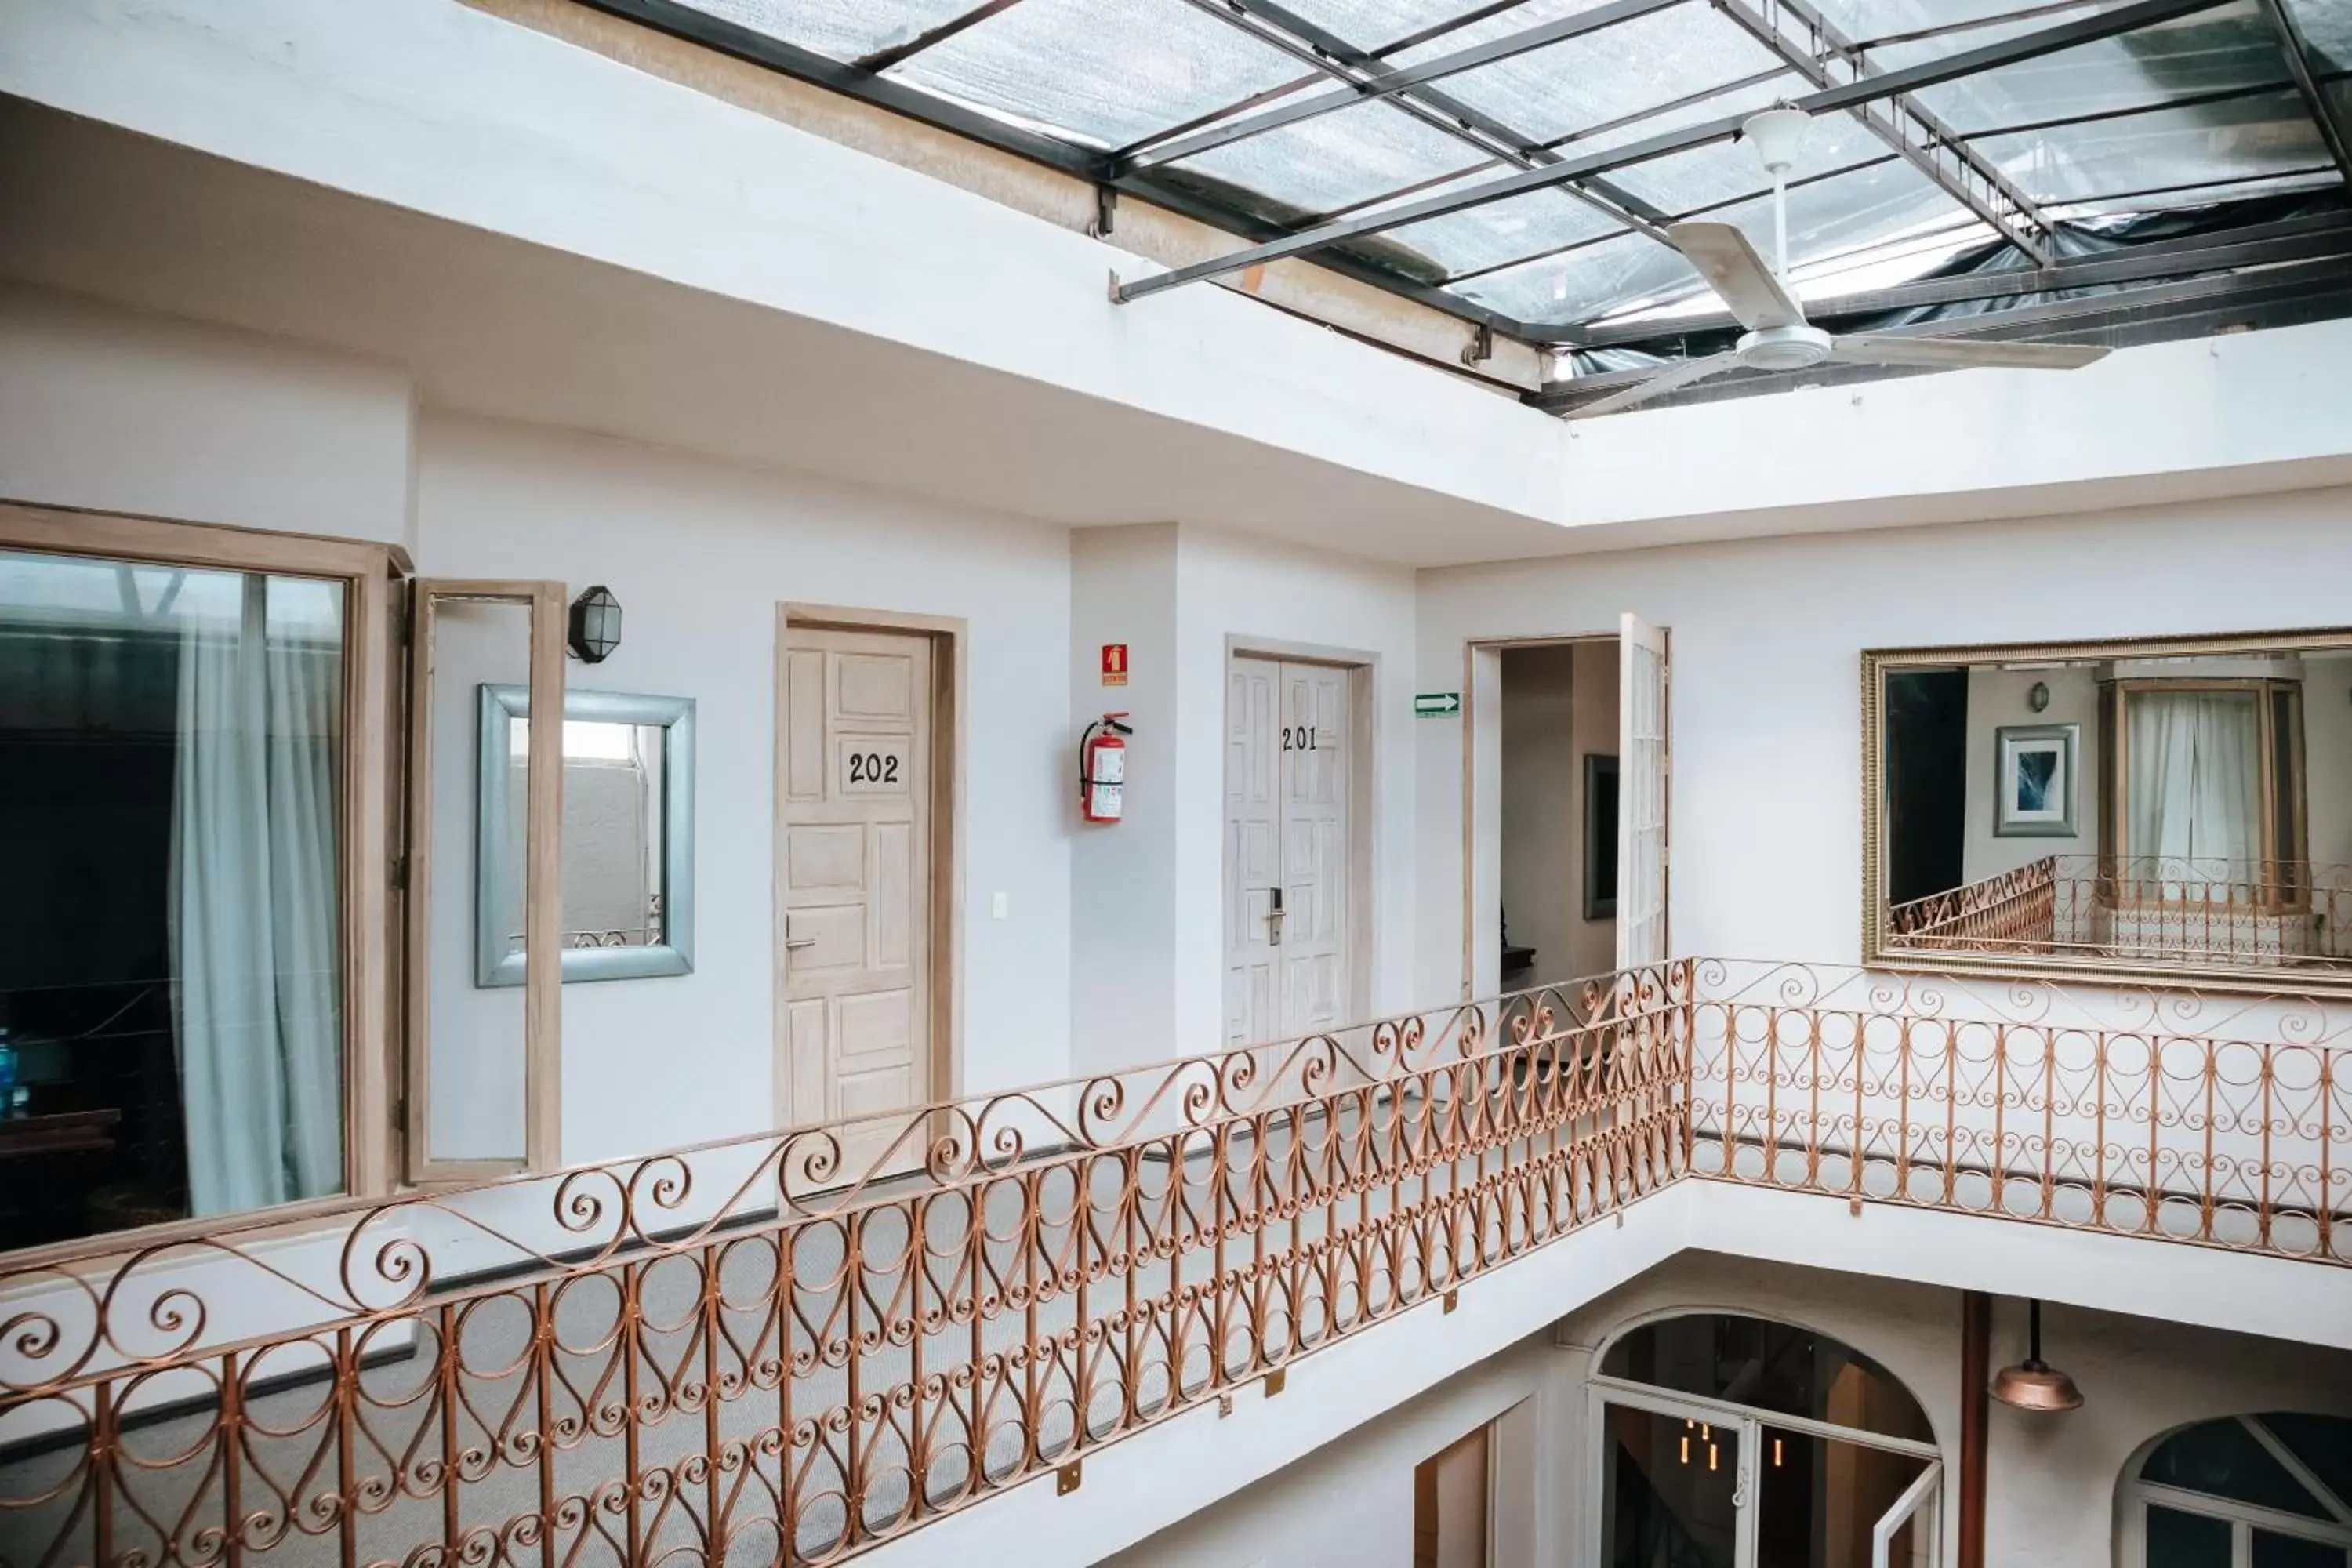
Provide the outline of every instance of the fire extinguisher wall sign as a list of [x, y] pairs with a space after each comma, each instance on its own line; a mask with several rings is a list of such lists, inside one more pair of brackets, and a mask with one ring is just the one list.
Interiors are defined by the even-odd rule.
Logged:
[[1122, 819], [1126, 740], [1133, 732], [1125, 711], [1108, 713], [1087, 725], [1081, 738], [1079, 769], [1081, 810], [1085, 821], [1113, 824]]

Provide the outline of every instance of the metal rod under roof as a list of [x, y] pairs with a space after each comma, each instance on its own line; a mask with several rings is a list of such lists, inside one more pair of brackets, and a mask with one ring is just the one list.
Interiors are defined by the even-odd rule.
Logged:
[[[1438, 194], [1392, 209], [1314, 228], [1202, 262], [1119, 283], [1113, 297], [1123, 303], [1176, 287], [1539, 190], [1736, 137], [1745, 116], [1731, 116], [1652, 137], [1622, 147], [1507, 175], [1463, 191]], [[2218, 7], [2232, 0], [2137, 0], [2122, 7], [1807, 95], [1792, 106], [1811, 114], [1846, 109]]]

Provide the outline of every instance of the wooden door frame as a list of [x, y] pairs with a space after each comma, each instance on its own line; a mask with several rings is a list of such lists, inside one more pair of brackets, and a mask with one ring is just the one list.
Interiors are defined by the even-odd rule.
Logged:
[[772, 1097], [778, 1128], [797, 1124], [790, 1093], [788, 1012], [790, 996], [784, 957], [789, 733], [782, 718], [788, 688], [785, 663], [794, 630], [831, 631], [922, 637], [931, 644], [931, 687], [926, 713], [930, 731], [928, 955], [930, 1102], [949, 1101], [961, 1095], [964, 866], [961, 847], [965, 784], [968, 621], [961, 617], [788, 601], [777, 605], [771, 717], [773, 724], [772, 832]]
[[1605, 643], [1619, 646], [1622, 669], [1622, 632], [1613, 626], [1610, 630], [1554, 633], [1464, 639], [1460, 723], [1461, 833], [1461, 1000], [1468, 1001], [1484, 995], [1478, 961], [1478, 909], [1499, 907], [1501, 887], [1486, 888], [1479, 868], [1480, 788], [1486, 782], [1477, 764], [1482, 749], [1480, 725], [1491, 721], [1477, 696], [1491, 676], [1493, 688], [1492, 740], [1497, 753], [1493, 783], [1496, 791], [1495, 833], [1500, 833], [1500, 656], [1508, 649]]
[[[1220, 743], [1230, 723], [1230, 677], [1235, 658], [1316, 665], [1347, 670], [1349, 716], [1349, 867], [1350, 902], [1348, 936], [1349, 992], [1343, 1010], [1349, 1021], [1372, 1017], [1372, 966], [1379, 929], [1377, 916], [1381, 897], [1376, 875], [1380, 793], [1377, 764], [1379, 713], [1377, 696], [1381, 659], [1378, 651], [1270, 637], [1227, 634], [1222, 674], [1225, 698], [1220, 708]], [[1231, 901], [1225, 897], [1234, 871], [1225, 848], [1221, 851], [1220, 910], [1221, 946], [1220, 998], [1232, 959]]]
[[[533, 747], [526, 763], [526, 797], [523, 1151], [520, 1157], [436, 1157], [432, 1153], [432, 977], [434, 803], [434, 641], [437, 602], [498, 604], [526, 609], [529, 686], [534, 700], [562, 712], [566, 684], [567, 584], [557, 580], [423, 578], [406, 584], [406, 700], [404, 879], [402, 1132], [404, 1180], [422, 1190], [461, 1186], [561, 1167], [562, 1160], [562, 747]], [[457, 831], [470, 837], [481, 830], [477, 770], [466, 770], [467, 812]], [[483, 920], [475, 879], [467, 877], [449, 898], [471, 907], [471, 920]]]

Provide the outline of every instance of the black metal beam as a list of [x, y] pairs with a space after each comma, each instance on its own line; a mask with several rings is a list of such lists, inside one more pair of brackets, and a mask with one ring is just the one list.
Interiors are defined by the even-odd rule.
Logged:
[[992, 116], [730, 22], [675, 0], [577, 0], [581, 4], [633, 21], [993, 146], [1082, 179], [1099, 180], [1104, 173], [1099, 155], [1073, 143], [1026, 130]]
[[[1276, 0], [1182, 0], [1186, 4], [1320, 68], [1349, 87], [1386, 79], [1400, 72], [1376, 57], [1289, 10]], [[1426, 84], [1405, 88], [1396, 95], [1398, 106], [1432, 128], [1521, 168], [1559, 161], [1531, 138], [1473, 106]], [[1667, 216], [1629, 193], [1598, 179], [1563, 186], [1563, 194], [1587, 204], [1611, 220], [1665, 243], [1661, 226]]]
[[[1972, 274], [1930, 279], [1811, 301], [1807, 306], [1808, 319], [1818, 324], [1843, 318], [1879, 315], [1906, 310], [2148, 280], [2335, 256], [2352, 261], [2352, 212], [2339, 212], [2141, 245], [2099, 257], [2061, 261], [2046, 268]], [[1665, 321], [1654, 321], [1605, 329], [1585, 328], [1578, 331], [1573, 346], [1590, 349], [1662, 342], [1741, 329], [1738, 319], [1724, 311]]]
[[[1939, 118], [1907, 95], [1895, 95], [1880, 105], [1860, 105], [1849, 110], [1869, 133], [1904, 158], [1906, 163], [2040, 265], [2053, 260], [2048, 223], [2033, 202], [1994, 164], [1979, 155]], [[1813, 41], [1860, 79], [1871, 75], [1850, 40], [1806, 0], [1773, 0], [1767, 13], [1742, 0], [1716, 0], [1727, 17], [1782, 59], [1817, 89], [1832, 86], [1833, 73], [1826, 60], [1783, 34], [1779, 20], [1785, 16], [1806, 28]], [[1950, 153], [1956, 167], [1946, 168], [1938, 150]], [[1881, 119], [1877, 110], [1883, 107], [1890, 118]]]
[[2291, 76], [2335, 163], [2340, 176], [2352, 184], [2352, 129], [2315, 79], [2311, 50], [2298, 21], [2284, 0], [2256, 0], [2259, 6], [2266, 14], [2277, 37]]
[[[1735, 137], [1745, 116], [1728, 116], [1596, 153], [1525, 171], [1461, 191], [1444, 193], [1388, 210], [1315, 227], [1217, 258], [1121, 283], [1115, 295], [1123, 302], [1206, 279], [1574, 181]], [[2136, 0], [2115, 9], [1808, 95], [1793, 105], [1811, 114], [1847, 109], [2214, 8], [2228, 0]]]
[[898, 45], [875, 51], [855, 61], [856, 68], [877, 74], [1019, 4], [1019, 0], [986, 0], [979, 5]]
[[1685, 0], [1613, 0], [1609, 4], [1382, 75], [1224, 123], [1174, 140], [1143, 143], [1122, 162], [1123, 169], [1145, 169], [1195, 155], [1356, 105], [1370, 102], [1682, 4]]
[[[2339, 258], [2331, 257], [2243, 273], [2223, 273], [2121, 292], [1888, 329], [1873, 335], [1896, 337], [2053, 341], [2100, 332], [2120, 322], [2147, 319], [2184, 307], [2238, 298], [2280, 299], [2304, 292], [2332, 294], [2352, 290], [2352, 277]], [[1551, 412], [1573, 407], [1646, 380], [1661, 366], [1576, 377], [1524, 395], [1523, 402]]]
[[[1146, 175], [1115, 176], [1104, 153], [1021, 128], [1004, 120], [731, 23], [675, 0], [577, 0], [582, 4], [1003, 151], [1089, 184], [1111, 186], [1171, 212], [1251, 239], [1273, 238], [1286, 232], [1280, 226], [1204, 199], [1194, 192]], [[1522, 322], [1459, 297], [1341, 254], [1318, 258], [1318, 266], [1447, 315], [1516, 339], [1525, 336]]]

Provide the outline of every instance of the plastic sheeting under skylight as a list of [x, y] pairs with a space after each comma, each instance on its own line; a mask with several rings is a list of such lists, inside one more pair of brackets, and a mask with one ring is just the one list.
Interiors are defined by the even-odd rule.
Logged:
[[[2111, 14], [2126, 0], [678, 0], [712, 16], [845, 65], [933, 37], [886, 68], [883, 80], [1066, 142], [1114, 179], [1132, 173], [1124, 153], [1184, 137], [1248, 132], [1144, 171], [1129, 188], [1181, 195], [1188, 210], [1255, 235], [1387, 212], [1439, 194], [1469, 192], [1534, 165], [1619, 152], [1660, 134], [1737, 118], [1864, 72], [1895, 70]], [[1915, 106], [1957, 132], [1960, 153], [2040, 205], [2044, 221], [2175, 208], [2342, 184], [2265, 0], [2225, 0], [2147, 26], [1916, 89]], [[1334, 253], [1402, 287], [1440, 287], [1508, 321], [1555, 328], [1683, 314], [1715, 305], [1689, 262], [1641, 225], [1699, 216], [1737, 223], [1769, 250], [1769, 177], [1747, 144], [1727, 139], [1339, 243]], [[1790, 258], [1799, 292], [1924, 277], [1967, 246], [2000, 243], [1984, 217], [1923, 174], [1850, 111], [1818, 119], [1789, 182]], [[2352, 0], [2282, 0], [2305, 39], [2316, 90], [2352, 125]], [[1488, 46], [1507, 54], [1398, 91], [1381, 85], [1382, 68], [1417, 68]], [[1534, 27], [1591, 26], [1510, 53]], [[1267, 130], [1251, 117], [1311, 104], [1316, 111]], [[1780, 53], [1810, 40], [1824, 52], [1819, 66]]]

